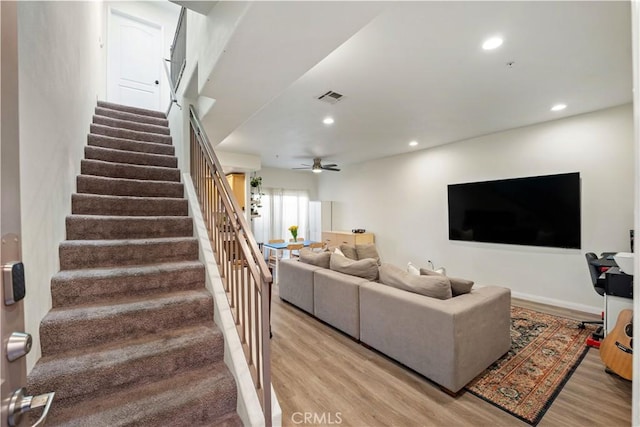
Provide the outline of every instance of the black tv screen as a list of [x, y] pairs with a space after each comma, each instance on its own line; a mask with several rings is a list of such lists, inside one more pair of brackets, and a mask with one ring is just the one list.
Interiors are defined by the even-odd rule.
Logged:
[[581, 215], [580, 176], [578, 172], [562, 174], [481, 182], [448, 185], [449, 240], [454, 240], [580, 249], [581, 245]]

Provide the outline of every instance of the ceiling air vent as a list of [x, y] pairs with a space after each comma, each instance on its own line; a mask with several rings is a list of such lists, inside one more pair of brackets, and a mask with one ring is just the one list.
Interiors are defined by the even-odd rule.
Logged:
[[317, 98], [317, 99], [331, 104], [335, 104], [343, 98], [343, 95], [333, 91], [329, 91], [318, 97]]

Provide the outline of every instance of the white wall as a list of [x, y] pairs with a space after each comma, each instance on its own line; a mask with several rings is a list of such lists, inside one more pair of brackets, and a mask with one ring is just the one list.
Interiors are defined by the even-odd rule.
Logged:
[[[345, 167], [338, 175], [323, 174], [319, 182], [319, 195], [322, 200], [333, 200], [334, 229], [364, 228], [374, 233], [383, 261], [404, 265], [410, 261], [423, 267], [429, 258], [437, 265], [445, 266], [449, 275], [472, 279], [482, 285], [499, 285], [511, 288], [514, 294], [542, 301], [595, 312], [600, 312], [603, 301], [592, 289], [584, 255], [588, 251], [629, 251], [629, 231], [634, 226], [634, 174], [632, 106], [627, 105], [619, 107], [480, 137], [416, 152]], [[447, 184], [580, 171], [582, 191], [582, 250], [576, 250], [448, 241]]]
[[275, 168], [263, 168], [255, 173], [262, 177], [262, 187], [267, 188], [272, 188], [296, 190], [308, 190], [310, 200], [318, 200], [318, 182], [317, 175], [309, 171], [297, 171]]
[[23, 239], [22, 253], [25, 266], [27, 289], [25, 311], [27, 331], [34, 336], [34, 347], [26, 359], [29, 371], [40, 356], [39, 323], [51, 307], [50, 278], [59, 270], [58, 244], [65, 239], [65, 217], [71, 210], [71, 194], [76, 188], [75, 178], [78, 173], [94, 108], [104, 82], [100, 81], [101, 71], [101, 55], [99, 41], [102, 31], [102, 4], [98, 2], [20, 2], [18, 9], [20, 150], [22, 235]]

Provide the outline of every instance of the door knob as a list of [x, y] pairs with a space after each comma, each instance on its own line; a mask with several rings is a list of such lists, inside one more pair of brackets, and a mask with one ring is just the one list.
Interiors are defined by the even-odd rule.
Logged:
[[30, 410], [45, 407], [40, 417], [32, 427], [43, 426], [46, 419], [55, 395], [54, 392], [44, 394], [36, 396], [25, 396], [25, 388], [20, 388], [13, 393], [10, 399], [8, 409], [8, 427], [16, 427], [20, 422], [24, 414]]
[[155, 80], [155, 84], [158, 85], [159, 85], [159, 80]]

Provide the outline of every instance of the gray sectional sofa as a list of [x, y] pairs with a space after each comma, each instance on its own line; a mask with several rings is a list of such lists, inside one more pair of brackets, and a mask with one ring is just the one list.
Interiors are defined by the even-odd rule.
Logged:
[[281, 298], [423, 375], [452, 393], [456, 393], [485, 369], [509, 350], [511, 344], [510, 333], [510, 289], [498, 287], [484, 287], [474, 288], [468, 293], [443, 300], [429, 297], [295, 260], [282, 260], [279, 265], [279, 294]]

